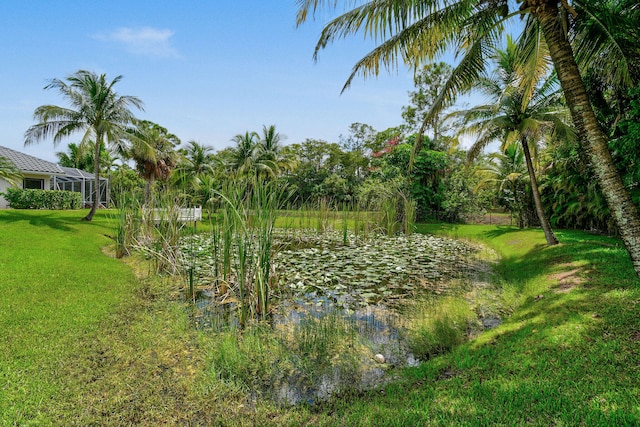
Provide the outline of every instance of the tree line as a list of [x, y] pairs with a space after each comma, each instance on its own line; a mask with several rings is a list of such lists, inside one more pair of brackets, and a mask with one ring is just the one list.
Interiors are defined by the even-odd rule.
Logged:
[[[117, 95], [113, 87], [119, 80], [81, 70], [64, 80], [54, 79], [45, 89], [58, 89], [72, 107], [41, 106], [33, 114], [38, 122], [25, 132], [26, 145], [52, 136], [54, 144], [80, 130], [81, 142], [68, 145], [68, 152], [59, 154], [61, 162], [92, 162], [94, 174], [110, 173], [115, 192], [137, 193], [149, 204], [155, 192], [179, 187], [188, 203], [207, 204], [214, 190], [230, 179], [280, 180], [292, 189], [292, 205], [324, 200], [334, 204], [375, 208], [375, 202], [387, 197], [411, 198], [421, 219], [436, 215], [457, 222], [471, 214], [500, 207], [512, 212], [521, 226], [542, 226], [549, 245], [557, 243], [553, 227], [580, 227], [620, 233], [636, 268], [640, 272], [640, 238], [638, 145], [640, 113], [640, 46], [638, 32], [640, 9], [634, 2], [526, 0], [516, 9], [507, 1], [475, 2], [460, 0], [451, 2], [368, 2], [335, 18], [322, 30], [315, 54], [335, 40], [360, 31], [382, 42], [356, 64], [345, 85], [345, 90], [356, 76], [377, 75], [381, 66], [394, 67], [400, 60], [415, 69], [415, 86], [397, 127], [377, 131], [367, 124], [353, 123], [340, 141], [307, 140], [286, 145], [274, 125], [265, 125], [261, 131], [248, 130], [233, 137], [231, 146], [216, 152], [209, 146], [193, 140], [184, 144], [161, 125], [136, 119], [130, 109], [143, 107], [138, 98]], [[298, 24], [302, 24], [321, 8], [334, 8], [338, 2], [299, 1]], [[476, 91], [485, 102], [465, 109], [455, 106], [458, 96]], [[439, 53], [457, 47], [459, 59], [454, 67], [435, 61]], [[513, 18], [522, 19], [522, 32], [514, 37], [505, 35], [505, 24]], [[112, 158], [123, 159], [115, 171]], [[470, 147], [462, 150], [461, 141], [471, 141]], [[484, 149], [494, 146], [494, 153], [487, 154]], [[86, 218], [93, 217], [95, 205]]]

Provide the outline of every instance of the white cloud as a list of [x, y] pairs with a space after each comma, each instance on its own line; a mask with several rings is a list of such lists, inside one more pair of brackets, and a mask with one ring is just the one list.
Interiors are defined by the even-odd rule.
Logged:
[[128, 52], [135, 54], [155, 57], [170, 58], [175, 58], [180, 57], [179, 52], [171, 45], [171, 38], [174, 34], [174, 31], [166, 29], [157, 29], [149, 27], [137, 28], [139, 29], [127, 28], [119, 28], [109, 33], [96, 35], [95, 38], [100, 40], [117, 42], [125, 47]]

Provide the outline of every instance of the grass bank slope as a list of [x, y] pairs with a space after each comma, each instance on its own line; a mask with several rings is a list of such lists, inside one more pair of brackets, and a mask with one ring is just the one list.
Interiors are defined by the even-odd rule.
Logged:
[[557, 231], [561, 244], [554, 247], [545, 246], [543, 232], [502, 226], [419, 225], [420, 231], [480, 241], [496, 249], [502, 258], [496, 270], [502, 275], [506, 303], [511, 304], [513, 312], [502, 324], [449, 354], [434, 358], [417, 368], [406, 370], [403, 380], [383, 390], [363, 395], [346, 396], [322, 407], [319, 412], [330, 417], [324, 425], [362, 426], [469, 425], [516, 425], [563, 426], [586, 425], [640, 425], [640, 286], [624, 248], [617, 239], [570, 231]]

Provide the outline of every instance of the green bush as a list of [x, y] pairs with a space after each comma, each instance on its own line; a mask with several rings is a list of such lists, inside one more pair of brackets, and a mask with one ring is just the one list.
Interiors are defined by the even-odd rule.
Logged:
[[25, 190], [21, 189], [9, 188], [3, 195], [8, 202], [10, 207], [16, 209], [49, 209], [53, 210], [78, 209], [82, 207], [82, 199], [81, 194], [77, 192], [53, 190], [43, 190], [31, 189]]

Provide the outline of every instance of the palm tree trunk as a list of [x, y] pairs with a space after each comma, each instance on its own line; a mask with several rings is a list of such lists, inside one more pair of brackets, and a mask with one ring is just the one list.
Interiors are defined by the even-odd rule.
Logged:
[[100, 151], [103, 137], [101, 133], [97, 133], [96, 138], [94, 152], [94, 192], [95, 190], [94, 200], [91, 208], [89, 212], [83, 219], [85, 221], [91, 221], [96, 212], [98, 206], [100, 201]]
[[640, 214], [624, 185], [614, 164], [607, 145], [607, 139], [600, 127], [590, 103], [570, 45], [560, 20], [556, 0], [544, 0], [538, 4], [532, 0], [532, 12], [540, 24], [546, 41], [568, 105], [571, 112], [573, 121], [581, 140], [581, 146], [585, 151], [596, 176], [598, 183], [616, 223], [623, 241], [631, 258], [636, 273], [640, 276]]
[[543, 209], [541, 198], [533, 165], [529, 148], [528, 143], [525, 137], [522, 137], [521, 142], [523, 147], [523, 151], [528, 171], [536, 212], [542, 228], [544, 232], [547, 243], [550, 246], [558, 244], [558, 240], [553, 231]]

